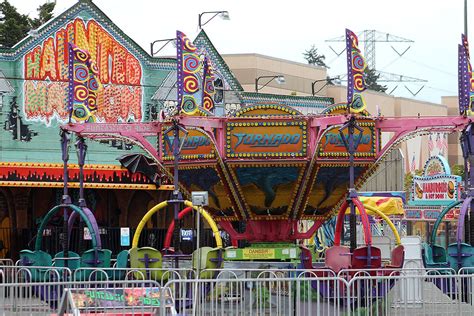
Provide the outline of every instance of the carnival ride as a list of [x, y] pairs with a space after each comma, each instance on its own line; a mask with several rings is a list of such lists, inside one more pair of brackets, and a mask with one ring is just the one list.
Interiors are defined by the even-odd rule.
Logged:
[[[196, 250], [193, 256], [193, 268], [210, 270], [198, 275], [202, 278], [214, 278], [213, 269], [222, 267], [223, 261], [272, 261], [301, 262], [303, 267], [319, 276], [335, 275], [344, 270], [353, 271], [342, 276], [349, 278], [362, 271], [370, 275], [394, 276], [403, 265], [404, 253], [397, 230], [389, 218], [377, 208], [361, 202], [357, 189], [375, 170], [390, 150], [409, 137], [435, 132], [462, 133], [463, 154], [466, 160], [474, 158], [474, 136], [471, 119], [463, 112], [457, 117], [398, 117], [372, 116], [363, 109], [353, 110], [351, 103], [334, 105], [319, 115], [304, 115], [285, 105], [268, 103], [245, 106], [231, 117], [176, 115], [161, 121], [134, 123], [71, 123], [61, 126], [65, 172], [64, 194], [62, 203], [50, 210], [40, 225], [34, 251], [22, 250], [21, 257], [24, 265], [52, 266], [52, 256], [41, 250], [41, 236], [47, 221], [56, 213], [63, 209], [65, 228], [69, 233], [77, 215], [82, 218], [93, 236], [93, 248], [80, 255], [68, 250], [66, 239], [64, 250], [56, 255], [55, 265], [76, 270], [84, 266], [98, 268], [110, 268], [111, 251], [101, 248], [100, 237], [92, 212], [87, 209], [83, 196], [82, 171], [85, 153], [84, 138], [99, 141], [113, 139], [125, 140], [140, 147], [144, 153], [130, 155], [120, 159], [123, 165], [133, 172], [143, 172], [154, 184], [160, 184], [158, 178], [173, 184], [172, 198], [151, 208], [141, 220], [133, 237], [131, 249], [120, 257], [121, 266], [126, 267], [129, 254], [134, 277], [163, 281], [167, 279], [163, 264], [163, 256], [173, 257], [176, 267], [180, 260], [177, 221], [192, 210], [201, 214], [209, 224], [216, 240], [216, 248], [204, 247]], [[474, 253], [470, 245], [462, 242], [463, 231], [459, 228], [457, 243], [448, 247], [448, 259], [444, 249], [434, 244], [434, 236], [430, 245], [425, 246], [425, 263], [434, 267], [451, 266], [456, 270], [473, 264]], [[151, 247], [138, 247], [141, 233], [147, 222], [155, 213], [169, 206], [173, 208], [174, 215], [167, 234], [163, 252]], [[312, 265], [313, 252], [296, 244], [295, 240], [310, 239], [321, 225], [337, 213], [334, 244], [325, 250], [325, 265], [322, 270]], [[368, 211], [380, 217], [388, 224], [396, 239], [396, 247], [392, 250], [390, 262], [382, 266], [381, 250], [372, 243]], [[81, 176], [79, 206], [73, 205], [67, 193], [67, 145], [72, 132], [78, 139], [79, 161]], [[465, 216], [472, 201], [474, 173], [469, 172], [471, 178], [468, 183], [458, 228], [464, 227]], [[208, 191], [210, 199], [206, 207], [195, 206], [189, 200], [192, 191]], [[243, 248], [233, 247], [224, 249], [217, 224], [228, 233], [234, 246], [242, 239], [251, 245]], [[358, 210], [362, 222], [365, 245], [356, 247], [356, 215]], [[349, 212], [350, 246], [341, 246], [344, 217]], [[298, 227], [299, 220], [312, 220], [314, 224], [305, 232], [299, 232]], [[386, 291], [382, 283], [373, 287], [373, 297], [383, 296]], [[38, 269], [31, 277], [38, 281], [46, 278], [47, 272]], [[320, 293], [326, 297], [335, 297], [336, 288], [328, 287]], [[474, 216], [470, 216], [470, 236], [474, 236]], [[389, 137], [388, 142], [382, 146], [382, 133]], [[172, 254], [170, 247], [172, 239], [177, 249]], [[138, 167], [141, 161], [146, 163], [144, 168]], [[92, 276], [86, 269], [84, 278]]]
[[[63, 279], [88, 280], [95, 269], [110, 268], [112, 251], [108, 249], [103, 250], [98, 226], [94, 214], [87, 206], [84, 197], [83, 168], [87, 150], [87, 146], [82, 138], [77, 138], [76, 147], [78, 152], [79, 176], [79, 196], [78, 205], [73, 204], [68, 193], [68, 167], [70, 134], [62, 132], [61, 137], [62, 148], [62, 157], [64, 164], [64, 189], [61, 204], [54, 206], [42, 219], [37, 231], [34, 250], [20, 250], [20, 263], [25, 266], [35, 266], [29, 272], [28, 278], [33, 282], [42, 282], [56, 279]], [[64, 231], [62, 243], [63, 250], [53, 256], [41, 249], [44, 232], [51, 219], [62, 211], [63, 215]], [[78, 216], [88, 229], [91, 237], [92, 248], [87, 250], [80, 254], [70, 250], [69, 240], [74, 223]], [[117, 255], [116, 268], [123, 268], [127, 266], [128, 258], [128, 251], [123, 251]], [[108, 271], [106, 278], [121, 278], [120, 274]], [[103, 274], [94, 274], [94, 279], [104, 279]], [[51, 273], [53, 268], [61, 273]], [[72, 271], [73, 275], [69, 275]]]

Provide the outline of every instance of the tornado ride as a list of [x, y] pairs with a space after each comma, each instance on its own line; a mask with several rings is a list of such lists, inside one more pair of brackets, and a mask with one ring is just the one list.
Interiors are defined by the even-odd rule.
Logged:
[[[178, 242], [178, 220], [190, 212], [199, 212], [212, 228], [216, 242], [216, 248], [206, 247], [196, 250], [193, 256], [193, 264], [200, 278], [215, 278], [212, 269], [222, 268], [224, 262], [247, 261], [274, 261], [300, 263], [306, 272], [321, 277], [338, 275], [349, 280], [359, 273], [381, 276], [395, 276], [403, 265], [404, 251], [399, 235], [390, 219], [376, 207], [362, 203], [357, 190], [374, 172], [391, 150], [410, 137], [436, 132], [451, 133], [460, 132], [464, 159], [468, 161], [474, 158], [474, 132], [464, 91], [460, 96], [460, 115], [448, 117], [391, 117], [370, 115], [360, 94], [365, 88], [356, 88], [354, 82], [361, 78], [364, 67], [349, 63], [348, 103], [329, 106], [323, 113], [316, 115], [303, 115], [293, 108], [277, 103], [254, 104], [243, 107], [232, 116], [216, 117], [205, 111], [196, 111], [187, 116], [184, 110], [159, 121], [132, 123], [69, 123], [61, 127], [63, 138], [63, 161], [67, 166], [67, 153], [65, 145], [73, 132], [79, 140], [81, 170], [85, 155], [83, 139], [98, 141], [114, 139], [124, 140], [141, 148], [142, 152], [118, 158], [129, 171], [143, 173], [158, 186], [162, 180], [173, 184], [172, 198], [150, 209], [141, 220], [133, 237], [132, 248], [123, 255], [125, 268], [129, 254], [134, 277], [138, 279], [152, 279], [164, 283], [169, 277], [163, 264], [163, 257], [169, 256], [179, 263], [180, 252], [171, 252], [171, 245]], [[51, 256], [41, 251], [41, 238], [45, 223], [59, 210], [63, 209], [65, 228], [70, 231], [76, 217], [80, 215], [93, 235], [93, 248], [80, 256], [65, 249], [58, 256], [75, 259], [62, 261], [67, 269], [85, 264], [95, 268], [109, 267], [111, 252], [101, 248], [97, 226], [91, 212], [86, 209], [81, 186], [81, 198], [79, 206], [72, 205], [68, 196], [66, 181], [63, 202], [50, 211], [40, 226], [34, 251], [22, 251], [22, 260], [30, 265], [51, 266]], [[457, 271], [472, 264], [472, 248], [460, 229], [457, 243], [448, 247], [448, 259], [438, 258], [447, 252], [433, 243], [425, 247], [425, 263], [443, 267], [449, 265]], [[153, 248], [139, 246], [141, 231], [152, 216], [167, 206], [173, 207], [174, 217], [168, 231], [163, 251]], [[310, 239], [322, 225], [336, 214], [337, 220], [333, 246], [326, 249], [324, 266], [313, 267], [312, 252], [297, 244], [297, 240]], [[368, 211], [384, 220], [393, 231], [397, 245], [391, 253], [391, 262], [382, 265], [381, 250], [372, 243]], [[466, 162], [468, 178], [459, 226], [464, 227], [465, 214], [472, 205], [474, 174]], [[360, 56], [355, 35], [348, 30], [348, 60], [358, 60]], [[208, 191], [209, 203], [202, 207], [189, 202], [194, 191]], [[342, 246], [341, 239], [345, 213], [349, 213], [350, 247]], [[393, 283], [369, 284], [374, 298], [385, 295]], [[362, 222], [365, 244], [357, 248], [356, 231], [357, 211]], [[342, 298], [336, 287], [318, 288], [321, 296], [329, 298]], [[219, 229], [229, 234], [233, 247], [224, 249]], [[313, 224], [305, 231], [298, 231], [300, 220], [310, 220]], [[469, 218], [470, 236], [474, 236], [474, 217]], [[246, 241], [250, 246], [238, 248], [239, 241]], [[178, 59], [178, 81], [183, 63]], [[43, 279], [46, 273], [36, 273], [34, 278]], [[187, 45], [178, 40], [178, 57], [180, 46]], [[200, 274], [199, 269], [208, 270]], [[367, 294], [367, 288], [360, 291]]]

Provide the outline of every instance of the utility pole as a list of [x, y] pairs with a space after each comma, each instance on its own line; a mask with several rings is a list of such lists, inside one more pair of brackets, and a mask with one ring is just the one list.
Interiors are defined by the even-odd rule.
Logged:
[[464, 33], [466, 36], [467, 38], [468, 34], [467, 17], [467, 0], [464, 0]]

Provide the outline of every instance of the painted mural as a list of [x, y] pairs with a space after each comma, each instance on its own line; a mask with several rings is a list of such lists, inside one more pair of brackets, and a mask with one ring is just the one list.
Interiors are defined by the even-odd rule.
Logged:
[[68, 113], [65, 106], [67, 102], [68, 72], [69, 61], [68, 43], [70, 42], [89, 52], [99, 71], [99, 80], [104, 88], [98, 92], [96, 117], [98, 122], [116, 122], [141, 121], [143, 117], [142, 107], [143, 89], [141, 85], [143, 70], [139, 60], [101, 26], [94, 20], [85, 21], [78, 17], [68, 23], [29, 52], [23, 57], [24, 73], [24, 82], [23, 91], [25, 98], [24, 106], [25, 120], [30, 121], [40, 121], [48, 125], [54, 117], [61, 122], [65, 122], [68, 117]]

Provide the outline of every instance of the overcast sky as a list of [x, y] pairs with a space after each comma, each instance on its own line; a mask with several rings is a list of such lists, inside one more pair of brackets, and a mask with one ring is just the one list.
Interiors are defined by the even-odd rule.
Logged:
[[[412, 97], [405, 86], [413, 92], [425, 86], [415, 98], [439, 103], [442, 95], [457, 95], [457, 47], [463, 31], [463, 0], [398, 0], [394, 1], [372, 0], [345, 1], [341, 0], [314, 1], [220, 0], [203, 0], [199, 1], [177, 0], [172, 1], [134, 0], [93, 0], [95, 4], [119, 27], [147, 51], [152, 40], [173, 38], [177, 29], [194, 38], [198, 30], [198, 14], [205, 11], [228, 10], [231, 18], [228, 22], [217, 18], [204, 27], [211, 40], [221, 54], [240, 53], [258, 53], [299, 62], [305, 62], [302, 53], [314, 44], [326, 58], [329, 76], [345, 74], [345, 53], [339, 57], [330, 49], [329, 45], [337, 51], [343, 51], [345, 43], [341, 42], [330, 43], [326, 40], [344, 35], [345, 27], [357, 33], [364, 30], [375, 30], [411, 40], [415, 43], [376, 43], [376, 66], [378, 70], [428, 80], [428, 83], [387, 83], [390, 91], [398, 85], [393, 94], [399, 96]], [[8, 0], [22, 13], [37, 16], [36, 8], [47, 0]], [[56, 0], [55, 17], [78, 1], [71, 0]], [[470, 19], [469, 34], [474, 34], [474, 19]], [[411, 46], [401, 58], [390, 46], [401, 52]], [[469, 6], [470, 16], [474, 17], [474, 6]]]

